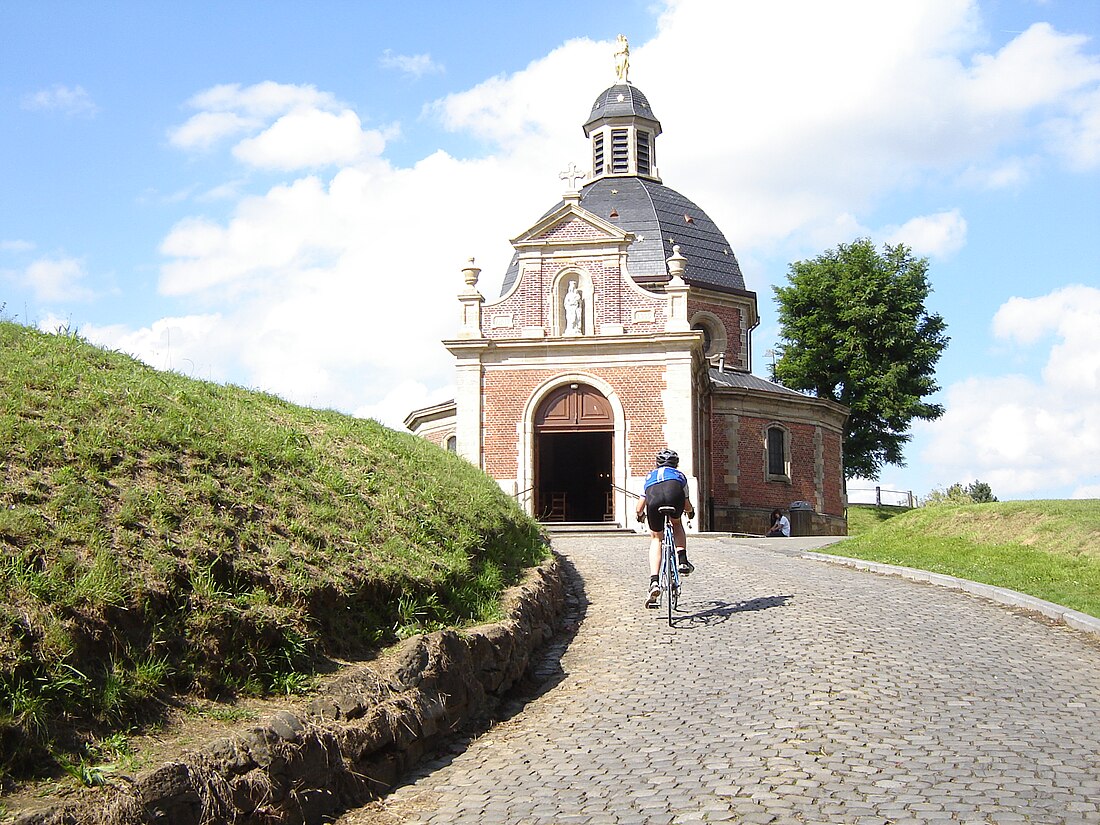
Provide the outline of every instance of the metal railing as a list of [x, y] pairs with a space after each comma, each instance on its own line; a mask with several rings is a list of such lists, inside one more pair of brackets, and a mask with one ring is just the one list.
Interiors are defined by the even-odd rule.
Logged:
[[873, 504], [877, 506], [892, 506], [913, 509], [916, 505], [916, 500], [913, 491], [901, 491], [884, 489], [879, 486], [872, 488], [847, 488], [848, 504]]
[[643, 497], [642, 495], [633, 492], [624, 488], [622, 488], [616, 485], [612, 484], [611, 489], [625, 494], [635, 499], [639, 499]]

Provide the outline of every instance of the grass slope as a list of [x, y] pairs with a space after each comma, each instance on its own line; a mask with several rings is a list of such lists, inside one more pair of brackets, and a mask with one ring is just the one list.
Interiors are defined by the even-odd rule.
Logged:
[[301, 688], [326, 657], [357, 657], [412, 631], [496, 619], [501, 591], [549, 552], [537, 526], [480, 470], [421, 439], [343, 415], [297, 407], [271, 396], [155, 371], [124, 355], [103, 351], [71, 336], [42, 334], [24, 326], [0, 322], [0, 777], [77, 761], [98, 739], [155, 717], [161, 704], [188, 696], [258, 695]]
[[892, 508], [849, 507], [849, 524], [856, 536], [826, 549], [833, 554], [933, 571], [1015, 590], [1100, 617], [1100, 500], [1057, 500], [989, 503], [958, 506], [932, 506], [900, 513]]

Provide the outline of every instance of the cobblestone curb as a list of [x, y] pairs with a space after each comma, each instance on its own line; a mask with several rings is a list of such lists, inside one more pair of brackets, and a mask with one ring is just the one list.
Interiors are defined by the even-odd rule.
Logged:
[[335, 680], [304, 710], [283, 710], [236, 735], [219, 739], [107, 791], [89, 792], [86, 799], [16, 817], [14, 825], [135, 825], [139, 823], [273, 825], [322, 822], [345, 809], [373, 800], [446, 735], [489, 712], [524, 677], [535, 651], [556, 636], [566, 604], [566, 571], [557, 556], [529, 573], [525, 581], [505, 594], [506, 621], [459, 632], [447, 630], [410, 639], [394, 653]]
[[1035, 612], [1053, 620], [1063, 623], [1074, 629], [1094, 635], [1100, 641], [1100, 619], [1078, 611], [1015, 591], [951, 576], [912, 568], [891, 565], [846, 557], [813, 552], [803, 552], [801, 557], [842, 565], [886, 575], [899, 576], [910, 580], [928, 583], [991, 599], [999, 603]]

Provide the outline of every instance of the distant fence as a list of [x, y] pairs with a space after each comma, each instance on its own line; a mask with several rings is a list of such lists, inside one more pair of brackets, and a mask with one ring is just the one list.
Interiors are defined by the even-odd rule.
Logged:
[[855, 488], [849, 487], [847, 490], [848, 504], [870, 504], [878, 506], [891, 506], [904, 507], [912, 509], [916, 506], [916, 500], [912, 491], [900, 491], [884, 489], [880, 487], [866, 488]]

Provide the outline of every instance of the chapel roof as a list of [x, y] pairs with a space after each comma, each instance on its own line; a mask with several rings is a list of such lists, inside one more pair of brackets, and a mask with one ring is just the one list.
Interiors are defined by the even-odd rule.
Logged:
[[644, 93], [631, 83], [618, 83], [602, 91], [593, 104], [590, 116], [584, 125], [587, 135], [588, 127], [604, 118], [623, 117], [641, 117], [653, 121], [657, 120]]
[[[689, 284], [730, 292], [745, 292], [746, 286], [736, 256], [723, 233], [703, 210], [679, 192], [654, 180], [636, 176], [602, 177], [585, 185], [581, 190], [580, 207], [636, 236], [627, 253], [627, 268], [633, 278], [644, 285], [668, 281], [666, 261], [672, 254], [673, 245], [678, 245], [688, 262], [683, 278]], [[513, 256], [502, 286], [502, 296], [511, 289], [519, 273], [519, 252]], [[563, 201], [542, 216], [546, 217], [564, 206]]]
[[[656, 140], [662, 129], [645, 94], [628, 80], [629, 52], [624, 37], [620, 37], [618, 80], [597, 96], [582, 130], [592, 140], [593, 173], [578, 195], [571, 193], [568, 201], [635, 236], [626, 256], [626, 270], [643, 288], [659, 287], [670, 279], [666, 264], [676, 244], [688, 261], [683, 277], [688, 284], [730, 293], [746, 293], [746, 285], [736, 257], [724, 234], [697, 204], [661, 182], [656, 167]], [[502, 297], [512, 289], [518, 277], [520, 251], [516, 249], [500, 290]], [[563, 209], [566, 199], [545, 213], [540, 221]]]
[[735, 371], [728, 371], [715, 368], [711, 368], [709, 372], [712, 383], [716, 386], [755, 391], [780, 395], [807, 398], [804, 394], [759, 377], [747, 372]]

